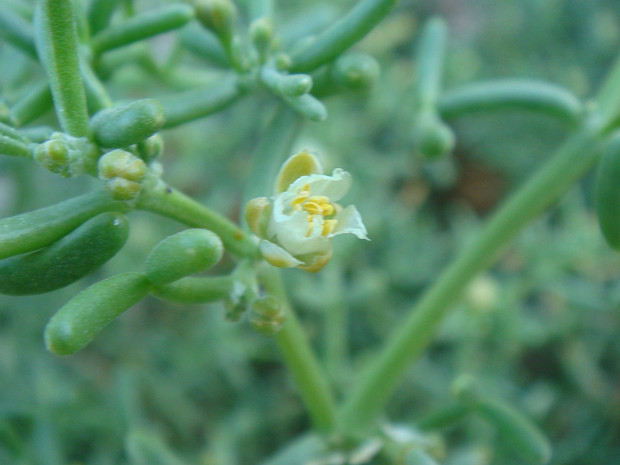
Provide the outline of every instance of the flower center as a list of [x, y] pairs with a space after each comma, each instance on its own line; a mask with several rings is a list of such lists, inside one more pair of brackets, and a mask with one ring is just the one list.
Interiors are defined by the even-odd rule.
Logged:
[[337, 223], [336, 219], [324, 219], [336, 213], [336, 206], [330, 202], [328, 197], [319, 195], [311, 196], [310, 187], [307, 183], [299, 191], [296, 197], [291, 201], [291, 205], [294, 211], [306, 211], [308, 214], [308, 229], [305, 237], [309, 237], [314, 229], [315, 221], [318, 221], [322, 228], [321, 233], [322, 236], [327, 236], [333, 231]]

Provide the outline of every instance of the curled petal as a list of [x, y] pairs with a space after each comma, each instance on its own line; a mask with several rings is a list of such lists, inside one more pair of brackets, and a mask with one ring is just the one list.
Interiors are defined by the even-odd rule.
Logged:
[[303, 265], [299, 265], [298, 268], [310, 272], [315, 273], [321, 270], [328, 262], [332, 256], [332, 249], [331, 247], [325, 252], [320, 254], [316, 254], [312, 256], [305, 260]]
[[329, 237], [346, 233], [350, 233], [361, 239], [369, 240], [367, 236], [367, 231], [362, 221], [361, 216], [355, 207], [351, 205], [343, 209], [336, 217], [337, 223], [335, 228]]
[[344, 197], [351, 187], [352, 181], [351, 175], [347, 172], [338, 168], [333, 171], [331, 176], [316, 174], [301, 177], [291, 184], [284, 194], [288, 194], [286, 198], [296, 196], [299, 191], [307, 184], [310, 189], [311, 195], [317, 195], [326, 196], [332, 201], [337, 201]]
[[321, 175], [323, 172], [320, 162], [315, 155], [306, 150], [304, 150], [292, 156], [282, 165], [282, 167], [276, 179], [276, 195], [288, 190], [289, 186], [296, 180], [303, 176], [317, 174]]

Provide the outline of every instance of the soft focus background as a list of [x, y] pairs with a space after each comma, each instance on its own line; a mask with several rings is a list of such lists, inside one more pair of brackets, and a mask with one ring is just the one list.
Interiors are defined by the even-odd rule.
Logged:
[[[361, 210], [372, 242], [337, 238], [337, 257], [318, 276], [291, 269], [284, 272], [292, 301], [340, 394], [351, 385], [354, 375], [399, 323], [421, 293], [479, 229], [486, 216], [551, 154], [567, 133], [565, 128], [540, 116], [510, 114], [464, 118], [454, 122], [458, 143], [453, 157], [426, 163], [413, 149], [411, 89], [415, 71], [414, 46], [420, 25], [436, 13], [447, 19], [451, 32], [444, 87], [448, 89], [477, 80], [506, 77], [538, 78], [562, 84], [586, 100], [596, 89], [620, 48], [620, 6], [616, 0], [555, 0], [537, 1], [453, 0], [418, 2], [403, 0], [399, 8], [354, 49], [375, 55], [382, 67], [381, 81], [367, 94], [345, 94], [325, 100], [330, 115], [324, 123], [306, 123], [296, 146], [319, 152], [329, 170], [339, 166], [354, 174], [354, 186], [346, 201]], [[64, 359], [46, 352], [41, 335], [48, 319], [67, 300], [88, 284], [121, 271], [140, 270], [150, 247], [182, 226], [146, 213], [131, 214], [131, 238], [121, 253], [95, 274], [62, 290], [38, 297], [0, 297], [0, 464], [161, 464], [254, 465], [309, 427], [308, 419], [271, 340], [254, 332], [246, 322], [227, 323], [221, 305], [180, 306], [148, 298], [113, 323], [85, 350]], [[450, 386], [455, 377], [464, 372], [475, 375], [485, 390], [517, 407], [542, 427], [554, 445], [553, 464], [620, 464], [620, 258], [603, 243], [592, 207], [593, 176], [588, 176], [550, 213], [527, 228], [491, 271], [475, 280], [420, 363], [412, 367], [386, 412], [388, 421], [415, 427], [416, 421], [451, 401]], [[253, 96], [214, 116], [165, 132], [164, 179], [196, 199], [236, 220], [254, 148], [275, 107], [274, 98]], [[95, 183], [87, 179], [64, 180], [27, 161], [0, 158], [0, 217], [48, 205], [89, 190]], [[447, 465], [523, 464], [484, 422], [468, 419], [445, 433]], [[319, 29], [356, 3], [352, 1], [276, 1], [278, 30], [286, 41]], [[129, 61], [108, 84], [114, 99], [153, 97], [172, 91], [170, 86]], [[10, 47], [0, 43], [0, 89], [10, 103], [25, 80], [41, 79], [42, 69]], [[326, 345], [331, 309], [346, 308], [349, 330], [341, 346]], [[203, 70], [196, 80], [217, 80], [222, 72], [186, 52], [179, 61]], [[174, 46], [174, 34], [150, 42], [157, 60], [165, 60]], [[144, 443], [158, 452], [156, 459], [140, 455]], [[162, 2], [135, 2], [139, 10]], [[215, 272], [226, 272], [232, 264], [226, 260]], [[36, 123], [54, 122], [48, 114]]]

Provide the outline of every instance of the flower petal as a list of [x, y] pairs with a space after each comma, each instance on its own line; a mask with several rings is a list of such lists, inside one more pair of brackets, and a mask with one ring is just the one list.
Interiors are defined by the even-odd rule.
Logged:
[[341, 234], [347, 233], [351, 233], [359, 238], [368, 240], [366, 228], [362, 221], [361, 216], [355, 207], [352, 205], [345, 208], [335, 216], [337, 223], [333, 232], [328, 236], [331, 237]]
[[315, 273], [321, 270], [328, 263], [332, 256], [333, 251], [331, 247], [326, 252], [318, 254], [311, 255], [310, 257], [304, 257], [304, 264], [297, 267], [307, 272]]
[[259, 248], [261, 253], [265, 259], [267, 261], [274, 266], [285, 268], [295, 267], [304, 263], [291, 256], [291, 254], [281, 247], [273, 243], [266, 240], [261, 240], [259, 243]]
[[311, 195], [319, 195], [328, 197], [330, 201], [334, 202], [344, 197], [351, 187], [352, 179], [350, 173], [338, 168], [333, 171], [331, 176], [316, 174], [301, 177], [291, 184], [284, 194], [287, 201], [290, 197], [291, 201], [305, 185], [309, 185]]
[[[313, 223], [312, 229], [308, 235], [309, 224], [306, 218], [303, 223], [291, 222], [278, 225], [280, 226], [276, 233], [278, 243], [285, 249], [291, 252], [296, 256], [306, 254], [326, 251], [330, 246], [330, 240], [320, 234], [320, 227]], [[305, 216], [308, 216], [306, 212]]]
[[323, 173], [320, 162], [315, 155], [306, 150], [300, 152], [289, 157], [282, 166], [276, 180], [275, 190], [277, 195], [287, 190], [292, 183], [303, 176]]

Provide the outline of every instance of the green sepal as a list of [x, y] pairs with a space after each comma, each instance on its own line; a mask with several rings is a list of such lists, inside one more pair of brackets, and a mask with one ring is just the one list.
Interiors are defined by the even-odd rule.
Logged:
[[110, 322], [146, 296], [152, 285], [143, 273], [129, 272], [117, 275], [99, 282], [82, 291], [62, 307], [50, 320], [45, 329], [44, 337], [47, 349], [58, 355], [68, 355], [76, 352], [86, 345]]

